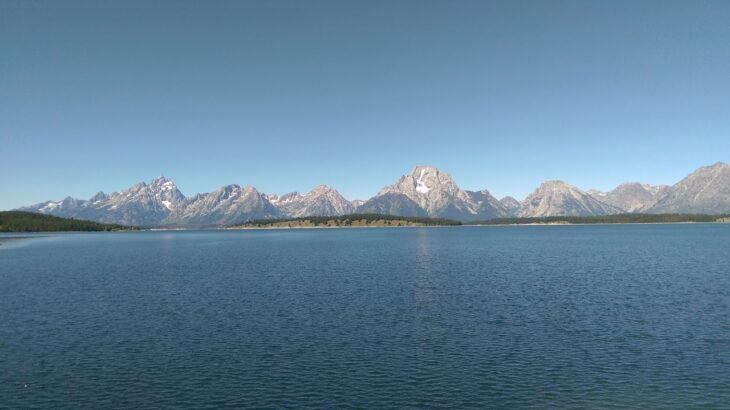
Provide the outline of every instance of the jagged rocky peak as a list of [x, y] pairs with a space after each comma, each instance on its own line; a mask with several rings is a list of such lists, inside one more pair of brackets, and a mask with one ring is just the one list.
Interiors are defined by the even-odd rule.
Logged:
[[657, 185], [645, 184], [641, 184], [641, 185], [646, 191], [650, 193], [656, 197], [660, 197], [667, 193], [668, 191], [671, 187], [668, 185]]
[[346, 199], [335, 189], [326, 185], [319, 185], [306, 194], [302, 199], [311, 198], [324, 197], [333, 202], [346, 203], [351, 205], [351, 202]]
[[557, 180], [551, 180], [543, 183], [531, 194], [525, 199], [521, 205], [519, 216], [524, 217], [569, 216], [580, 216], [603, 215], [621, 213], [620, 209], [600, 201], [578, 188], [563, 181]]
[[173, 211], [181, 206], [186, 200], [185, 196], [180, 192], [174, 182], [162, 176], [153, 179], [148, 185], [144, 182], [138, 183], [130, 189], [119, 194], [112, 194], [109, 199], [119, 204], [126, 202], [146, 203], [147, 206], [160, 208], [164, 212]]
[[210, 199], [210, 200], [223, 201], [229, 200], [240, 197], [242, 190], [240, 186], [236, 184], [229, 184], [215, 190], [208, 194], [206, 197]]
[[88, 202], [93, 204], [105, 201], [110, 197], [102, 191], [98, 191], [95, 195], [90, 198], [89, 198]]
[[307, 195], [322, 195], [335, 194], [339, 195], [338, 191], [326, 185], [322, 184], [317, 186], [307, 193]]
[[86, 201], [74, 198], [68, 196], [60, 201], [49, 201], [44, 204], [43, 210], [51, 213], [57, 211], [71, 212], [78, 209], [84, 205]]
[[162, 176], [160, 176], [147, 183], [144, 181], [138, 182], [126, 190], [112, 193], [110, 197], [116, 196], [122, 194], [128, 195], [135, 193], [159, 193], [167, 191], [176, 191], [177, 188], [173, 181], [169, 180]]
[[154, 189], [158, 191], [158, 197], [164, 201], [168, 201], [174, 204], [186, 201], [186, 197], [181, 193], [173, 181], [161, 177], [153, 181], [151, 185]]
[[170, 185], [174, 186], [174, 183], [163, 175], [161, 175], [154, 179], [148, 184], [151, 186], [155, 186], [159, 187], [166, 186], [170, 186]]
[[415, 185], [415, 191], [419, 194], [433, 197], [437, 197], [439, 193], [458, 194], [459, 188], [450, 175], [450, 174], [443, 172], [436, 168], [431, 166], [415, 166], [410, 175], [410, 179]]
[[410, 174], [411, 181], [415, 182], [415, 190], [420, 194], [428, 194], [433, 189], [437, 189], [443, 187], [452, 190], [458, 190], [458, 188], [449, 174], [445, 173], [434, 167], [430, 166], [415, 166]]
[[218, 201], [238, 201], [245, 198], [249, 198], [266, 199], [266, 196], [260, 193], [256, 188], [249, 186], [242, 187], [236, 184], [229, 184], [218, 189], [210, 193], [211, 198]]
[[148, 185], [149, 189], [155, 192], [162, 192], [160, 193], [168, 192], [172, 193], [179, 192], [176, 185], [173, 181], [168, 179], [163, 176], [161, 176], [152, 180]]
[[301, 198], [303, 196], [298, 192], [291, 192], [281, 196], [280, 201], [280, 202], [287, 203], [295, 201]]
[[272, 204], [279, 205], [290, 203], [299, 199], [302, 196], [297, 192], [291, 192], [280, 196], [274, 193], [270, 194], [267, 194], [267, 198]]
[[281, 216], [280, 212], [269, 202], [267, 196], [250, 186], [242, 187], [236, 184], [228, 184], [208, 194], [199, 195], [190, 201], [187, 206], [169, 217], [166, 222], [170, 223], [205, 224], [230, 224], [252, 219], [276, 217]]
[[144, 182], [138, 183], [126, 190], [107, 195], [103, 192], [99, 192], [86, 201], [70, 198], [57, 202], [49, 202], [40, 207], [33, 207], [36, 212], [47, 213], [60, 216], [92, 220], [102, 222], [142, 225], [159, 223], [177, 208], [183, 207], [186, 200], [172, 182], [163, 178], [157, 178], [148, 184]]
[[381, 190], [378, 195], [382, 195], [388, 193], [395, 193], [402, 194], [415, 202], [430, 214], [435, 212], [447, 206], [450, 198], [457, 195], [461, 191], [449, 174], [442, 172], [436, 168], [431, 166], [415, 166], [409, 175], [403, 175], [396, 183]]

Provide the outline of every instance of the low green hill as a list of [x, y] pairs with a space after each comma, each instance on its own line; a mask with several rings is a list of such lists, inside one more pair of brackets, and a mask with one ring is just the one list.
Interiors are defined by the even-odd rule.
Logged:
[[106, 231], [129, 230], [138, 229], [121, 225], [111, 224], [105, 224], [89, 221], [58, 217], [36, 213], [17, 211], [0, 211], [0, 232], [48, 232], [71, 231]]

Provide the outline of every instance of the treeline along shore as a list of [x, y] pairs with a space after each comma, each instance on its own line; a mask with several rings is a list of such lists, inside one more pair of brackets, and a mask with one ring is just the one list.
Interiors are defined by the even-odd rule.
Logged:
[[[376, 214], [353, 214], [335, 217], [331, 216], [323, 216], [277, 219], [258, 219], [231, 226], [234, 229], [287, 228], [330, 227], [396, 227], [419, 226], [457, 226], [467, 224], [460, 221], [442, 218], [412, 217]], [[663, 214], [622, 214], [618, 215], [596, 216], [560, 216], [525, 218], [500, 218], [468, 223], [468, 225], [524, 225], [535, 224], [548, 225], [571, 224], [624, 224], [657, 223], [730, 223], [730, 215]]]
[[[317, 216], [293, 218], [251, 220], [224, 227], [230, 229], [342, 228], [353, 227], [418, 227], [441, 226], [460, 226], [466, 223], [453, 219], [421, 217], [409, 217], [379, 214], [351, 214], [340, 216]], [[730, 215], [676, 214], [621, 214], [602, 216], [559, 216], [524, 218], [500, 218], [467, 223], [473, 226], [520, 225], [614, 224], [665, 223], [730, 223]], [[19, 211], [0, 211], [0, 232], [52, 232], [75, 231], [118, 231], [147, 229], [147, 228], [95, 222], [91, 221], [57, 217], [38, 213]], [[216, 229], [222, 226], [162, 226], [157, 229]]]
[[74, 231], [111, 231], [138, 230], [139, 228], [115, 224], [107, 224], [84, 220], [57, 217], [38, 213], [18, 211], [0, 211], [0, 232], [51, 232]]
[[232, 226], [233, 229], [287, 228], [304, 228], [321, 227], [325, 228], [348, 227], [396, 227], [439, 226], [457, 226], [462, 224], [460, 221], [442, 218], [412, 217], [408, 217], [378, 214], [351, 214], [340, 216], [320, 216], [277, 219], [259, 219], [246, 222]]

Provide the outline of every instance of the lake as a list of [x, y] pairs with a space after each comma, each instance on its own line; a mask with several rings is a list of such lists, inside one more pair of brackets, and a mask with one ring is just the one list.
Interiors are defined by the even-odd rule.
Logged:
[[45, 234], [35, 238], [0, 241], [0, 407], [17, 408], [195, 407], [200, 408], [245, 407], [391, 408], [396, 407], [522, 408], [617, 407], [728, 408], [730, 401], [730, 224], [680, 224], [670, 225], [538, 226], [279, 230]]

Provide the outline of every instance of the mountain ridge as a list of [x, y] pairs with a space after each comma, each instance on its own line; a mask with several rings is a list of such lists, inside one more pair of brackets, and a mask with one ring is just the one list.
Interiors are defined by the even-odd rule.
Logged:
[[182, 194], [173, 181], [163, 176], [134, 184], [128, 189], [107, 194], [101, 191], [86, 200], [67, 197], [59, 201], [47, 201], [24, 207], [18, 210], [118, 224], [155, 226], [170, 225], [228, 225], [256, 219], [314, 216], [336, 216], [356, 213], [377, 213], [401, 216], [450, 218], [462, 221], [473, 221], [512, 217], [592, 216], [628, 213], [699, 213], [718, 214], [730, 212], [730, 165], [720, 162], [699, 168], [672, 186], [643, 184], [636, 182], [624, 183], [607, 192], [592, 190], [586, 191], [562, 181], [550, 180], [544, 182], [521, 202], [509, 196], [498, 200], [486, 189], [471, 191], [461, 189], [449, 174], [431, 166], [417, 166], [367, 200], [348, 200], [335, 189], [326, 185], [318, 185], [305, 194], [291, 192], [283, 195], [262, 193], [252, 186], [229, 184], [207, 193], [199, 193], [189, 197]]

